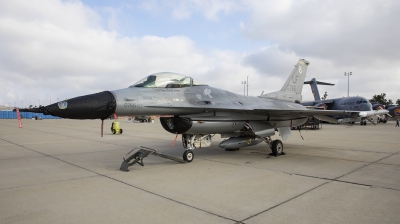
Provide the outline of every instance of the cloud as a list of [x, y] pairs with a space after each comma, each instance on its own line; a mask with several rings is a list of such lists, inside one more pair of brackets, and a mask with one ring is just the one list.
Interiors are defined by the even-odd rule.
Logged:
[[261, 74], [263, 74], [266, 76], [280, 76], [286, 71], [286, 67], [289, 66], [288, 62], [295, 64], [299, 57], [292, 52], [286, 52], [282, 51], [276, 46], [270, 46], [261, 49], [252, 53], [251, 53], [244, 58], [243, 64], [253, 67]]
[[[336, 87], [320, 87], [327, 88], [329, 97], [341, 97], [347, 95], [347, 79], [344, 75], [344, 71], [352, 71], [354, 75], [350, 79], [350, 95], [362, 95], [369, 98], [376, 92], [386, 92], [390, 98], [399, 98], [398, 85], [400, 81], [399, 73], [400, 65], [397, 63], [400, 59], [400, 23], [396, 22], [400, 20], [400, 3], [396, 1], [318, 1], [314, 0], [300, 1], [289, 0], [281, 1], [268, 1], [256, 0], [248, 2], [251, 12], [251, 19], [240, 24], [243, 33], [250, 41], [267, 42], [271, 44], [268, 48], [273, 47], [277, 49], [271, 55], [264, 49], [249, 55], [246, 59], [246, 63], [255, 67], [261, 72], [277, 72], [281, 65], [275, 67], [274, 64], [260, 63], [264, 61], [269, 60], [275, 61], [274, 55], [285, 60], [280, 53], [290, 52], [295, 56], [311, 61], [308, 78], [316, 77], [322, 81], [332, 81], [336, 83]], [[303, 92], [303, 96], [307, 96], [307, 92]]]
[[[96, 92], [124, 88], [152, 73], [166, 71], [176, 72], [192, 76], [201, 82], [237, 93], [243, 93], [241, 81], [245, 81], [249, 75], [249, 95], [259, 95], [262, 90], [269, 92], [279, 90], [299, 58], [304, 58], [310, 62], [307, 79], [316, 78], [322, 81], [336, 83], [335, 87], [320, 87], [320, 92], [328, 91], [329, 98], [347, 96], [347, 79], [342, 73], [352, 71], [353, 75], [350, 79], [350, 95], [362, 95], [368, 98], [374, 94], [387, 93], [388, 98], [394, 100], [400, 97], [397, 89], [400, 84], [399, 46], [400, 34], [398, 13], [399, 5], [396, 1], [386, 1], [378, 4], [373, 1], [357, 2], [304, 1], [206, 1], [146, 1], [139, 4], [139, 8], [155, 14], [168, 12], [172, 19], [190, 19], [196, 14], [202, 15], [210, 26], [216, 21], [224, 19], [224, 15], [247, 12], [248, 20], [244, 17], [237, 25], [249, 42], [258, 44], [242, 52], [218, 49], [204, 50], [182, 31], [183, 35], [148, 35], [128, 36], [117, 32], [115, 27], [121, 28], [119, 13], [125, 9], [106, 7], [103, 12], [111, 14], [105, 18], [80, 1], [37, 0], [28, 2], [12, 1], [0, 1], [0, 104], [16, 103], [20, 106], [29, 101], [37, 105], [40, 98], [42, 104], [48, 104], [50, 100], [63, 99]], [[304, 99], [312, 99], [311, 91], [307, 85], [303, 90]], [[197, 32], [207, 34], [202, 29]]]
[[334, 60], [336, 64], [360, 65], [366, 62], [375, 64], [379, 60], [399, 61], [400, 57], [400, 52], [396, 50], [400, 47], [399, 39], [400, 35], [400, 16], [399, 12], [400, 6], [399, 1], [318, 1], [314, 0], [308, 1], [300, 1], [287, 0], [283, 1], [251, 1], [252, 14], [251, 21], [242, 25], [242, 31], [248, 38], [256, 40], [268, 40], [278, 45], [283, 49], [288, 49], [293, 51], [297, 54]]
[[[1, 3], [0, 24], [0, 35], [1, 39], [0, 48], [0, 104], [16, 101], [20, 107], [23, 101], [28, 99], [37, 105], [40, 98], [42, 103], [58, 98], [63, 99], [100, 91], [106, 89], [110, 90], [127, 87], [142, 78], [152, 73], [164, 71], [172, 71], [193, 76], [198, 76], [214, 69], [215, 65], [215, 57], [210, 52], [204, 52], [195, 45], [189, 38], [182, 36], [159, 37], [155, 36], [130, 37], [124, 36], [114, 31], [107, 31], [100, 26], [103, 22], [95, 12], [78, 1], [68, 2], [55, 1], [37, 2], [29, 1], [30, 5], [15, 1]], [[205, 82], [210, 80], [201, 80]]]
[[199, 14], [208, 20], [213, 21], [218, 21], [221, 14], [229, 14], [238, 11], [242, 11], [245, 3], [240, 1], [220, 0], [153, 0], [151, 1], [145, 1], [140, 4], [140, 8], [141, 8], [154, 15], [163, 12], [168, 12], [174, 18], [180, 20], [191, 19], [194, 14]]

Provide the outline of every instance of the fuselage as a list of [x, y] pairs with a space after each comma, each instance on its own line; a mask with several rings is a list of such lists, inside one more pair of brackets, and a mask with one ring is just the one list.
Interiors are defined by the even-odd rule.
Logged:
[[[215, 109], [224, 110], [228, 112], [242, 113], [246, 110], [264, 109], [273, 108], [279, 110], [306, 110], [306, 108], [300, 104], [265, 98], [246, 96], [215, 88], [208, 86], [192, 86], [194, 87], [172, 88], [151, 88], [133, 87], [112, 91], [116, 99], [117, 106], [116, 113], [121, 116], [140, 115], [185, 115], [211, 112]], [[269, 114], [259, 114], [263, 117]]]
[[[166, 130], [172, 133], [201, 134], [212, 133], [232, 133], [243, 129], [246, 122], [253, 121], [263, 122], [264, 127], [273, 132], [275, 128], [295, 126], [301, 125], [307, 121], [307, 117], [303, 116], [292, 117], [270, 112], [267, 110], [301, 110], [308, 110], [307, 108], [297, 103], [261, 97], [254, 97], [237, 94], [231, 92], [201, 84], [188, 80], [182, 84], [182, 80], [186, 80], [186, 77], [175, 77], [176, 74], [167, 73], [165, 74], [153, 74], [151, 80], [161, 80], [166, 79], [170, 82], [164, 82], [154, 83], [154, 81], [143, 80], [127, 88], [111, 91], [115, 98], [116, 102], [116, 114], [120, 116], [145, 115], [174, 115], [174, 120], [169, 123], [163, 118], [161, 123]], [[176, 78], [165, 78], [170, 75]]]
[[[357, 96], [358, 97], [346, 97], [327, 100], [315, 101], [302, 103], [302, 105], [307, 106], [318, 106], [325, 107], [325, 109], [330, 110], [338, 110], [359, 111], [371, 111], [372, 109], [372, 105], [366, 98]], [[342, 119], [347, 117], [345, 116], [341, 116], [335, 115], [337, 116], [331, 116], [337, 119]]]
[[273, 99], [262, 97], [254, 97], [237, 94], [200, 83], [190, 77], [174, 73], [165, 72], [150, 75], [131, 86], [127, 88], [111, 91], [106, 91], [89, 95], [74, 98], [44, 107], [31, 109], [26, 110], [48, 114], [65, 118], [82, 119], [105, 119], [115, 113], [119, 116], [162, 115], [169, 115], [177, 117], [187, 118], [200, 124], [204, 124], [203, 121], [208, 122], [222, 122], [259, 121], [270, 124], [273, 128], [297, 126], [302, 124], [307, 121], [308, 116], [297, 113], [293, 115], [293, 111], [304, 111], [309, 110], [300, 104], [283, 100]]

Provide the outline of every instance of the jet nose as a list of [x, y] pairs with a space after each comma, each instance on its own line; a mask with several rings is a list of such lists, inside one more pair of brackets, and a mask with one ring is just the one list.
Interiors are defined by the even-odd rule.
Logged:
[[53, 104], [43, 107], [38, 108], [22, 109], [19, 111], [33, 112], [38, 113], [42, 113], [46, 115], [50, 115], [57, 116], [62, 118], [79, 119], [105, 119], [111, 116], [115, 112], [116, 106], [116, 100], [113, 94], [109, 91], [105, 91], [97, 93], [94, 94], [86, 95], [70, 99]]

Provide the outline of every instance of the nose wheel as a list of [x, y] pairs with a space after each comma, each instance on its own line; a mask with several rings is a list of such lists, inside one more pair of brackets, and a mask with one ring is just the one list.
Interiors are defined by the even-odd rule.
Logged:
[[183, 154], [183, 160], [185, 160], [187, 162], [192, 162], [194, 158], [194, 154], [192, 150], [186, 150]]

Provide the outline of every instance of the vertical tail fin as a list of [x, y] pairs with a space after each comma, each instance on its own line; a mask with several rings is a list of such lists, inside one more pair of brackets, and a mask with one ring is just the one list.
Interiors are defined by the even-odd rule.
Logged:
[[310, 84], [312, 92], [314, 96], [314, 100], [317, 101], [321, 101], [320, 95], [319, 92], [317, 85], [317, 84], [320, 85], [330, 85], [332, 86], [336, 84], [327, 83], [318, 81], [317, 82], [315, 78], [314, 78], [309, 81], [304, 82], [304, 84]]
[[299, 59], [299, 61], [298, 62], [283, 86], [280, 91], [278, 91], [266, 94], [261, 96], [261, 97], [278, 99], [283, 100], [300, 103], [302, 99], [301, 93], [303, 87], [303, 83], [305, 79], [307, 70], [309, 63], [309, 62], [303, 59]]

